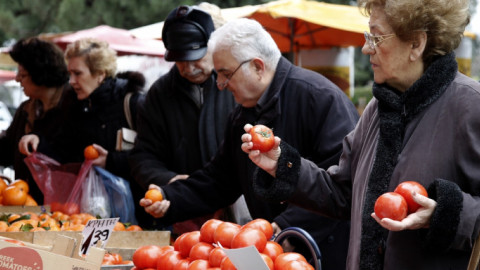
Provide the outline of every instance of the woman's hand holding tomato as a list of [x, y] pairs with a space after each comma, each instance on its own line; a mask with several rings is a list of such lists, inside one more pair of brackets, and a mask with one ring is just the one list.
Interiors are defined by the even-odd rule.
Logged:
[[383, 227], [391, 231], [414, 230], [416, 229], [427, 228], [429, 227], [431, 217], [436, 207], [437, 203], [433, 200], [415, 191], [411, 193], [411, 199], [420, 206], [416, 212], [410, 213], [404, 218], [400, 221], [393, 220], [388, 218], [380, 219], [374, 212], [370, 215]]
[[[168, 209], [170, 205], [170, 201], [164, 199], [160, 201], [153, 202], [149, 199], [143, 198], [139, 201], [140, 206], [144, 207], [144, 210], [151, 215], [156, 218], [160, 218], [164, 216], [168, 210]], [[153, 184], [149, 184], [149, 189], [155, 189], [160, 190], [162, 189], [158, 186]]]
[[275, 136], [274, 141], [273, 147], [267, 152], [263, 152], [263, 153], [259, 150], [255, 150], [253, 140], [254, 140], [251, 131], [253, 127], [251, 124], [245, 124], [244, 129], [245, 133], [241, 136], [242, 142], [241, 149], [250, 156], [249, 157], [256, 165], [275, 177], [276, 170], [279, 156], [280, 156], [281, 150], [279, 146], [281, 139]]

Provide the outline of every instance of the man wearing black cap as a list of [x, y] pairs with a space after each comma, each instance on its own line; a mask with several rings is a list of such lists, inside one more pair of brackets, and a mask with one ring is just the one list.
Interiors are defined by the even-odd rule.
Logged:
[[[207, 51], [207, 43], [211, 34], [214, 30], [214, 25], [210, 15], [197, 7], [185, 6], [180, 6], [169, 13], [164, 23], [162, 37], [166, 48], [165, 59], [176, 63], [168, 73], [159, 78], [152, 86], [148, 92], [143, 106], [139, 109], [138, 132], [135, 146], [129, 158], [132, 171], [136, 181], [145, 189], [137, 195], [137, 202], [148, 188], [149, 184], [165, 185], [179, 179], [185, 179], [192, 172], [203, 167], [214, 155], [223, 137], [224, 127], [229, 113], [235, 105], [232, 94], [228, 91], [219, 91], [216, 83], [216, 75], [213, 71], [212, 55]], [[153, 226], [151, 218], [140, 216], [145, 214], [142, 208], [137, 211], [137, 217], [141, 225], [148, 228]]]

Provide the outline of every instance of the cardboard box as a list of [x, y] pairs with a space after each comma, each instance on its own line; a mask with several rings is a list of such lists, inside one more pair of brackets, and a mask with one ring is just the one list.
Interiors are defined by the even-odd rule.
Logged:
[[[138, 247], [146, 245], [156, 245], [163, 246], [170, 245], [170, 231], [114, 231], [110, 237], [105, 248], [106, 251], [113, 252], [120, 254], [124, 260], [131, 260], [133, 254]], [[66, 236], [74, 239], [80, 244], [82, 240], [82, 232], [66, 231], [39, 231], [37, 232], [0, 232], [0, 236], [11, 238], [42, 246], [50, 246], [58, 235]]]
[[92, 247], [90, 253], [84, 258], [72, 256], [78, 251], [79, 245], [75, 239], [60, 235], [57, 235], [51, 246], [44, 246], [32, 244], [33, 243], [23, 242], [24, 246], [6, 241], [7, 237], [0, 237], [0, 269], [39, 269], [37, 270], [60, 269], [97, 270], [101, 268], [101, 264], [105, 251], [96, 247]]
[[38, 214], [45, 213], [45, 212], [49, 213], [50, 211], [50, 207], [49, 205], [46, 205], [42, 206], [0, 206], [0, 214], [11, 214], [15, 213], [17, 214], [21, 214], [25, 212], [32, 212]]

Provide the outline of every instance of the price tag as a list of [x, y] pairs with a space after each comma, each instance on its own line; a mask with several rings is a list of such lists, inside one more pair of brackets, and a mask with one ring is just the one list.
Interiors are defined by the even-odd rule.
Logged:
[[89, 220], [84, 229], [82, 233], [83, 237], [80, 251], [80, 255], [84, 254], [88, 254], [88, 252], [91, 246], [95, 246], [99, 241], [103, 241], [101, 247], [104, 248], [112, 232], [115, 225], [119, 220], [119, 217], [115, 218], [99, 219]]

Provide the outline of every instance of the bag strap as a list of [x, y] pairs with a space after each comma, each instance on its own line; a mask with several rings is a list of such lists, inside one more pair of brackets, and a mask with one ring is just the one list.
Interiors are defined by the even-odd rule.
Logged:
[[477, 269], [479, 263], [480, 257], [480, 235], [479, 235], [474, 244], [471, 255], [470, 260], [468, 265], [467, 270], [473, 270]]
[[132, 128], [133, 130], [133, 125], [131, 112], [130, 107], [130, 99], [133, 94], [132, 92], [128, 92], [125, 96], [124, 101], [124, 111], [127, 122], [131, 130]]

